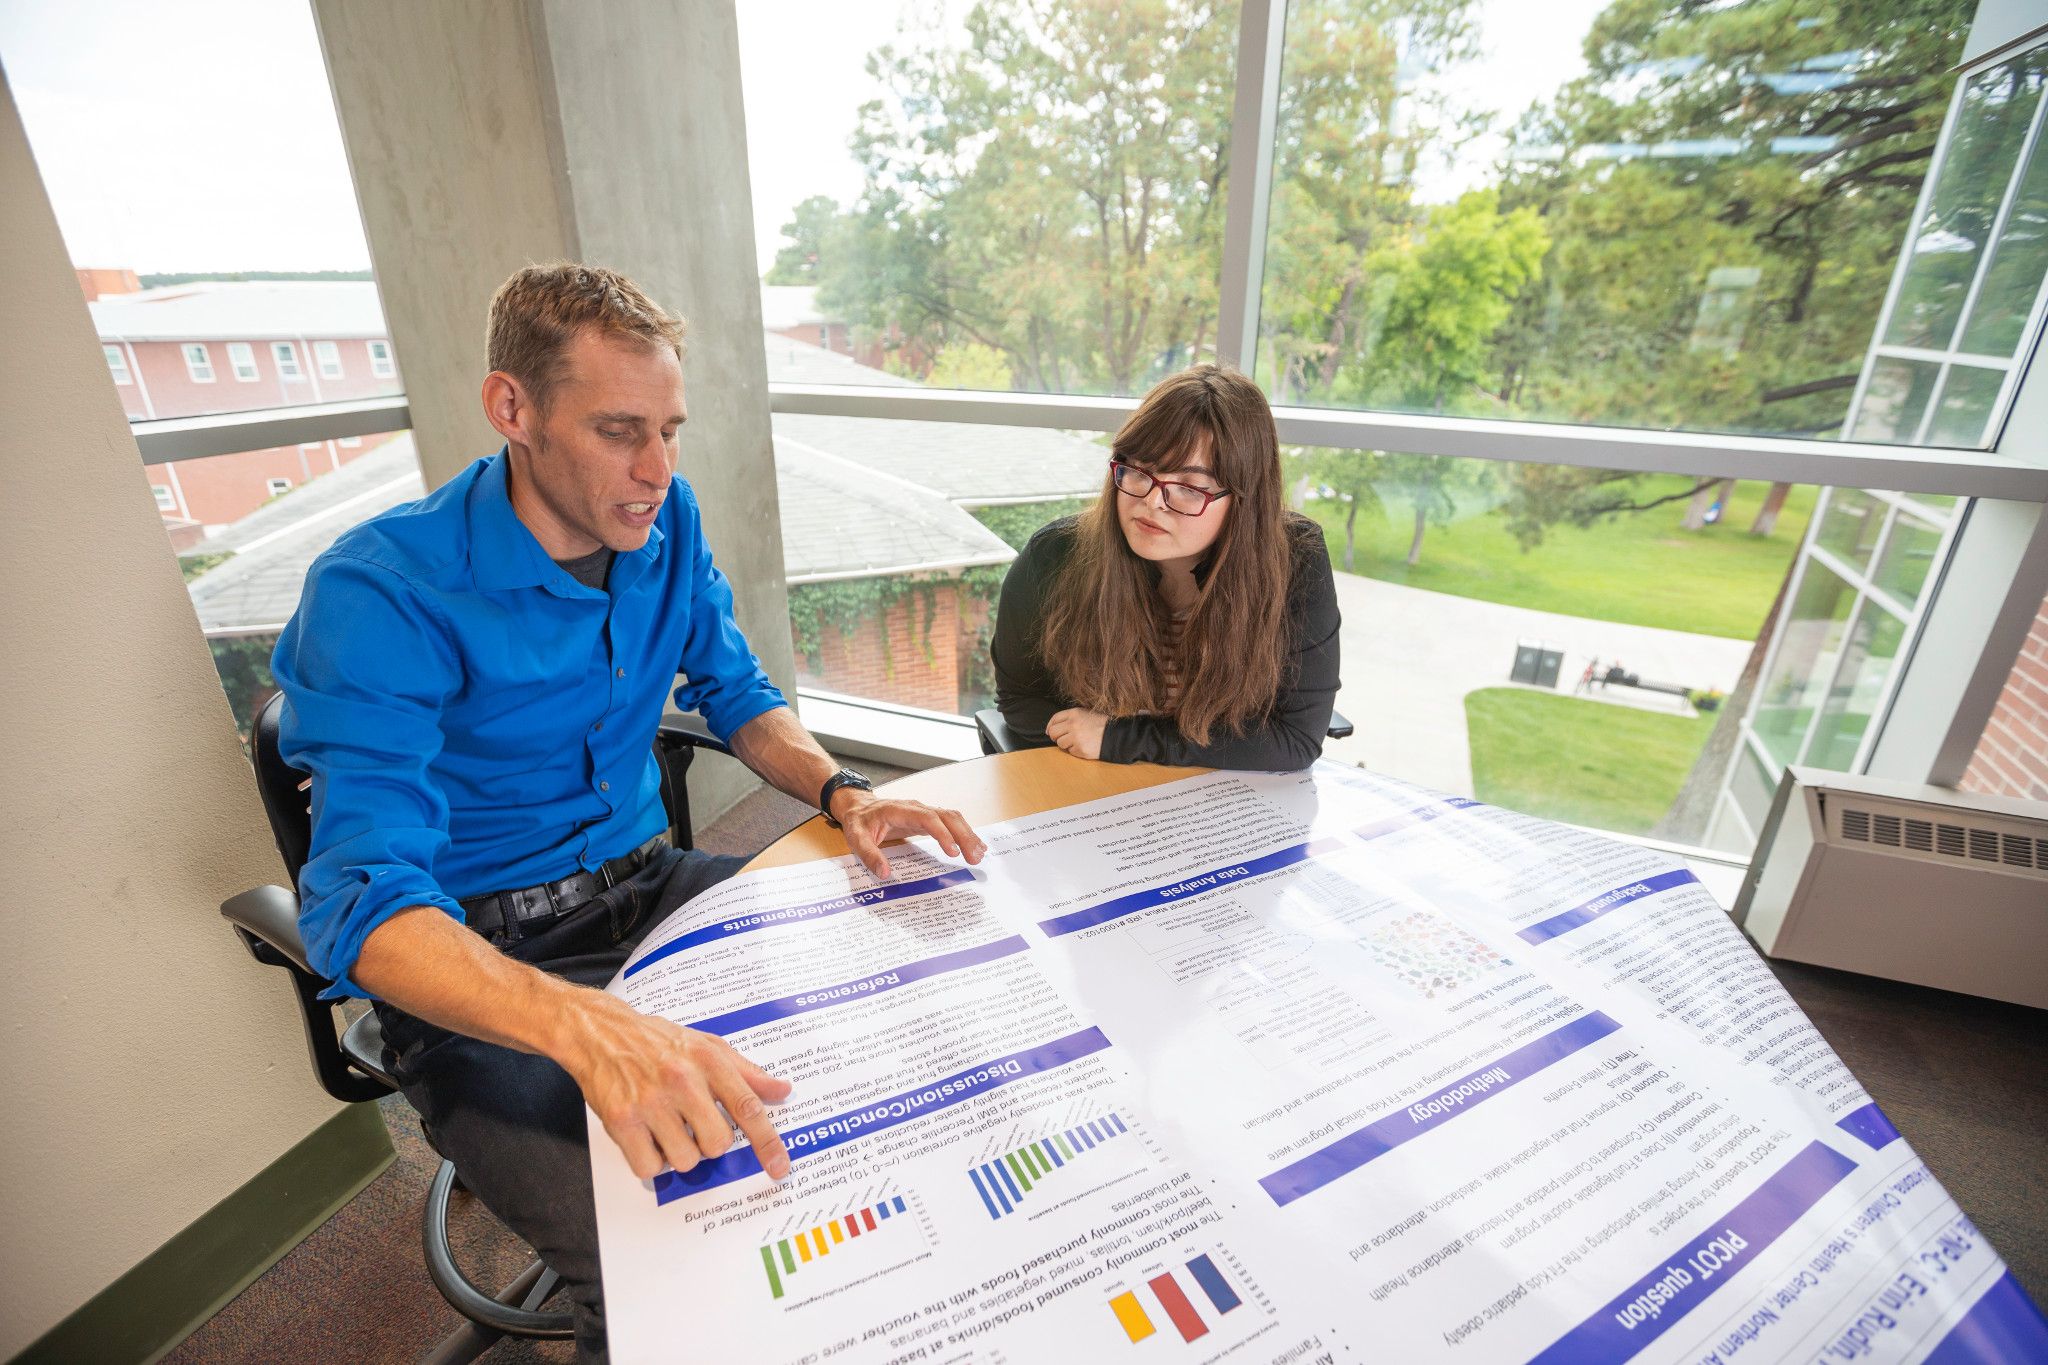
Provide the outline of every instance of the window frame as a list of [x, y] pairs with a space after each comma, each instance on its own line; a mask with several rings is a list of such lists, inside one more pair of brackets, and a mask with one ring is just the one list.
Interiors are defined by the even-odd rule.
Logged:
[[395, 378], [397, 374], [394, 355], [388, 339], [366, 339], [366, 350], [369, 356], [372, 378]]
[[316, 371], [322, 379], [338, 380], [346, 377], [338, 343], [333, 340], [316, 340], [311, 343], [313, 352]]
[[189, 381], [196, 384], [211, 384], [216, 382], [216, 373], [209, 348], [205, 342], [180, 342], [180, 352], [185, 364]]
[[288, 383], [306, 382], [308, 375], [296, 346], [292, 341], [271, 340], [269, 344], [271, 356], [281, 382]]
[[256, 360], [253, 344], [245, 341], [230, 341], [226, 345], [230, 370], [237, 382], [258, 382], [261, 377], [260, 368]]
[[118, 386], [132, 386], [134, 382], [133, 374], [127, 362], [125, 351], [119, 344], [102, 343], [102, 350], [114, 383]]

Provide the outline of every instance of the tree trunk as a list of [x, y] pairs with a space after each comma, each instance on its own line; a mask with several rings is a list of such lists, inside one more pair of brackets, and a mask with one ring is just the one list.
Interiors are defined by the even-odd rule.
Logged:
[[1703, 843], [1711, 824], [1722, 783], [1732, 763], [1742, 759], [1739, 727], [1759, 684], [1764, 658], [1785, 602], [1795, 557], [1785, 574], [1735, 686], [1723, 702], [1714, 727], [1672, 805], [1651, 830], [1651, 837], [1695, 845]]
[[1426, 510], [1418, 499], [1414, 513], [1414, 531], [1406, 562], [1411, 568], [1419, 563], [1420, 550], [1422, 546], [1426, 529]]
[[1750, 534], [1757, 536], [1768, 536], [1772, 534], [1781, 511], [1792, 485], [1787, 482], [1773, 482], [1749, 530]]
[[1344, 558], [1344, 571], [1349, 573], [1355, 572], [1355, 522], [1358, 510], [1358, 497], [1354, 494], [1348, 501], [1345, 529], [1346, 534]]
[[1690, 500], [1682, 526], [1685, 530], [1701, 530], [1708, 524], [1707, 517], [1714, 503], [1718, 501], [1724, 513], [1734, 491], [1734, 480], [1723, 480], [1698, 489]]
[[1701, 530], [1706, 524], [1705, 515], [1714, 498], [1716, 485], [1708, 484], [1697, 488], [1689, 502], [1680, 527], [1686, 530]]

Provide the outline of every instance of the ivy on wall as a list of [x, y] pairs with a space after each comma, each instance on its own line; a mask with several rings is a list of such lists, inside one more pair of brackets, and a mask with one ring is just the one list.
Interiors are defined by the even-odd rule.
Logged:
[[880, 635], [886, 676], [894, 679], [894, 659], [887, 613], [899, 602], [912, 601], [908, 614], [913, 628], [912, 645], [919, 648], [928, 666], [937, 659], [931, 630], [937, 614], [937, 582], [903, 577], [881, 577], [792, 585], [788, 593], [794, 648], [805, 657], [813, 673], [823, 673], [822, 638], [826, 625], [837, 629], [843, 641], [849, 639], [864, 619], [875, 619]]

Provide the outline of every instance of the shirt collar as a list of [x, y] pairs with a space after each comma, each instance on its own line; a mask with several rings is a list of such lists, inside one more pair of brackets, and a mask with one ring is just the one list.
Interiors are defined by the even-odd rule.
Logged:
[[[576, 582], [548, 556], [511, 505], [507, 480], [510, 453], [505, 447], [485, 461], [467, 500], [471, 574], [480, 590], [495, 591], [542, 586], [563, 595], [604, 596]], [[658, 522], [641, 548], [615, 555], [612, 572], [614, 585], [629, 581], [658, 559], [665, 536]]]

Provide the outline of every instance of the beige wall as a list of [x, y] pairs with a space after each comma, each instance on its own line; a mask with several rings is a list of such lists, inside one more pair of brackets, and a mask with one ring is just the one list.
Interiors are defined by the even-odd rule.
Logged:
[[220, 689], [10, 95], [0, 82], [0, 296], [7, 300], [0, 345], [0, 716], [0, 866], [5, 868], [0, 965], [0, 1279], [0, 1358], [9, 1358], [245, 1182], [336, 1111], [312, 1080], [283, 975], [252, 962], [217, 913], [223, 897], [282, 874]]

